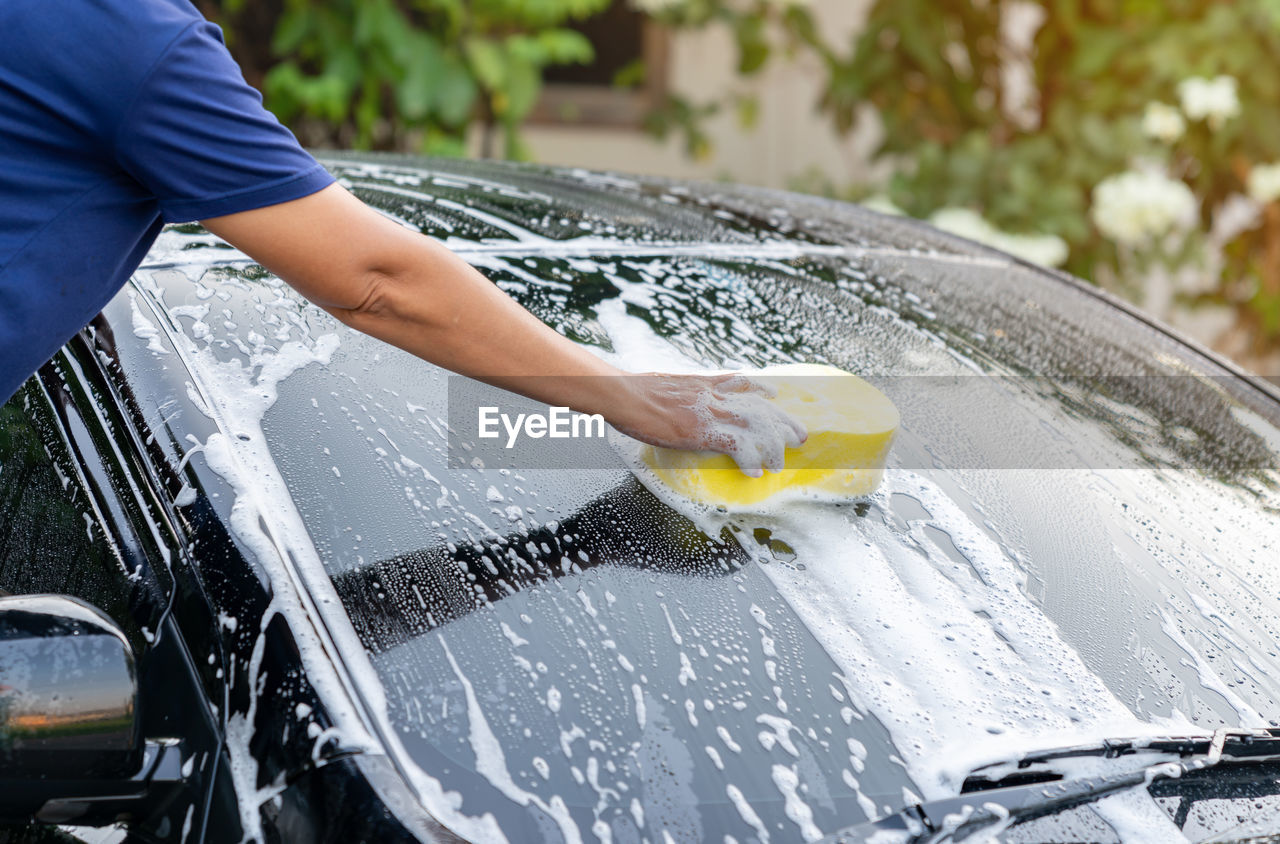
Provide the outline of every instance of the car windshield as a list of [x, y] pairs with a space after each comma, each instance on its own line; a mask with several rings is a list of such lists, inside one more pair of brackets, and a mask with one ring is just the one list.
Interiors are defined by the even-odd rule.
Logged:
[[1280, 697], [1280, 576], [1274, 565], [1280, 432], [1274, 399], [1103, 300], [1020, 263], [868, 214], [729, 188], [680, 189], [462, 167], [449, 174], [334, 161], [335, 172], [381, 210], [441, 237], [545, 321], [631, 370], [749, 367], [796, 361], [826, 362], [872, 379], [899, 407], [903, 420], [882, 488], [857, 504], [795, 506], [757, 515], [700, 514], [653, 495], [618, 458], [539, 469], [450, 463], [451, 375], [347, 329], [196, 229], [167, 231], [133, 292], [162, 301], [210, 392], [242, 390], [245, 424], [260, 424], [274, 465], [307, 533], [360, 648], [342, 654], [428, 810], [454, 829], [497, 829], [516, 840], [537, 829], [549, 840], [737, 840], [810, 840], [916, 801], [955, 794], [971, 768], [1029, 746], [1059, 746], [1079, 737], [1275, 723]]

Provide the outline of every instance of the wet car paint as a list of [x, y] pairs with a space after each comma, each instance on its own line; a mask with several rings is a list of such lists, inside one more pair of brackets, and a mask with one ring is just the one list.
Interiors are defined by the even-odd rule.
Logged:
[[[275, 831], [298, 783], [377, 759], [391, 770], [373, 791], [405, 828], [432, 834], [415, 800], [450, 821], [486, 816], [513, 841], [653, 837], [664, 828], [677, 840], [791, 838], [840, 828], [901, 807], [920, 794], [880, 713], [778, 588], [804, 588], [812, 563], [787, 543], [787, 527], [764, 518], [707, 532], [655, 499], [618, 463], [587, 476], [494, 479], [448, 468], [443, 440], [445, 374], [351, 334], [194, 226], [168, 230], [129, 290], [109, 308], [91, 340], [113, 363], [158, 474], [219, 631], [205, 686], [225, 689], [230, 770], [241, 824]], [[908, 414], [898, 458], [907, 469], [939, 468], [948, 494], [1026, 576], [1025, 591], [1122, 703], [1148, 718], [1184, 711], [1198, 725], [1234, 724], [1247, 709], [1274, 719], [1267, 538], [1178, 525], [1177, 511], [1275, 507], [1274, 397], [1068, 282], [942, 235], [836, 204], [714, 185], [697, 187], [485, 166], [332, 160], [329, 165], [370, 204], [444, 240], [553, 326], [608, 353], [629, 353], [609, 328], [636, 320], [686, 358], [710, 365], [820, 359], [890, 381]], [[1156, 474], [1155, 484], [1099, 494], [1057, 465], [999, 463], [956, 430], [958, 412], [929, 413], [956, 364], [995, 377], [1035, 408], [1050, 403]], [[850, 533], [905, 549], [950, 577], [983, 579], [985, 571], [947, 531], [956, 527], [903, 488], [840, 514]], [[199, 452], [217, 434], [254, 469], [279, 475], [299, 524], [238, 529], [232, 506], [246, 495]], [[1126, 496], [1158, 497], [1167, 483], [1191, 490], [1158, 502], [1167, 516], [1144, 537], [1134, 518], [1105, 509]], [[256, 421], [208, 395], [224, 386], [267, 386], [276, 393]], [[1204, 670], [1236, 659], [1248, 666], [1224, 694], [1206, 686]], [[264, 369], [292, 341], [303, 365], [278, 380]], [[254, 514], [263, 522], [295, 517], [269, 503]], [[326, 801], [313, 798], [290, 816], [295, 825]], [[206, 353], [204, 377], [192, 375], [193, 355]]]

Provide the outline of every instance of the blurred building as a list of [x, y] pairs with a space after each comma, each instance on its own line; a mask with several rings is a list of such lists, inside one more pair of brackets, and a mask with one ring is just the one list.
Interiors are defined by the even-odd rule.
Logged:
[[[725, 179], [782, 188], [806, 173], [818, 173], [831, 184], [846, 185], [867, 179], [869, 158], [877, 140], [874, 120], [861, 120], [859, 130], [841, 139], [815, 108], [824, 76], [814, 56], [775, 56], [758, 76], [743, 78], [736, 74], [737, 48], [725, 28], [669, 32], [635, 10], [628, 0], [618, 0], [609, 13], [583, 27], [596, 46], [597, 60], [593, 67], [556, 69], [549, 74], [546, 92], [533, 120], [525, 128], [524, 137], [533, 159], [543, 163], [688, 178]], [[688, 154], [682, 137], [672, 136], [661, 144], [643, 130], [642, 118], [656, 101], [670, 91], [698, 104], [723, 96], [726, 91], [754, 95], [759, 107], [753, 126], [745, 129], [736, 109], [728, 108], [708, 120], [706, 128], [712, 145], [708, 155], [696, 160]], [[833, 43], [847, 45], [863, 22], [872, 0], [807, 0], [824, 33]], [[612, 85], [617, 70], [642, 57], [649, 69], [647, 85], [629, 91]]]

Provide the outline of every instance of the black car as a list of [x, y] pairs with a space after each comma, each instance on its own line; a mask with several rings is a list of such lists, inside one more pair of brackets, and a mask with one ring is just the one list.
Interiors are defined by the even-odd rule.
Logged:
[[441, 239], [558, 331], [633, 370], [749, 368], [784, 362], [824, 362], [865, 376], [896, 403], [903, 419], [881, 489], [849, 504], [804, 502], [741, 513], [697, 510], [642, 482], [611, 449], [561, 441], [534, 462], [482, 457], [466, 431], [475, 385], [349, 330], [196, 224], [168, 228], [125, 290], [0, 410], [0, 631], [0, 815], [12, 840], [632, 842], [950, 841], [1256, 840], [1280, 834], [1280, 393], [1085, 284], [916, 224], [835, 202], [743, 187], [644, 180], [514, 165], [334, 155], [325, 164], [364, 201], [407, 226]]

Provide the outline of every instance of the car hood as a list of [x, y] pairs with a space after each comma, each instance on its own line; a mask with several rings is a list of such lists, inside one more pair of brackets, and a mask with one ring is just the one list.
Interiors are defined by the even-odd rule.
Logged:
[[157, 406], [180, 394], [190, 405], [165, 421], [175, 449], [220, 490], [214, 505], [317, 634], [312, 662], [335, 665], [328, 694], [351, 699], [335, 729], [360, 732], [362, 745], [390, 755], [424, 807], [453, 831], [472, 839], [637, 840], [665, 829], [674, 840], [816, 838], [921, 800], [954, 796], [971, 768], [1024, 748], [1101, 735], [1276, 724], [1280, 694], [1275, 565], [1280, 406], [1270, 392], [1080, 284], [940, 233], [843, 204], [764, 191], [496, 165], [334, 157], [326, 162], [341, 181], [384, 214], [441, 239], [554, 328], [632, 370], [733, 368], [818, 360], [867, 376], [899, 406], [903, 422], [882, 488], [848, 506], [796, 503], [753, 514], [704, 513], [649, 490], [612, 451], [564, 451], [535, 466], [458, 461], [456, 430], [470, 383], [349, 330], [197, 226], [170, 227], [108, 315], [132, 391]]

